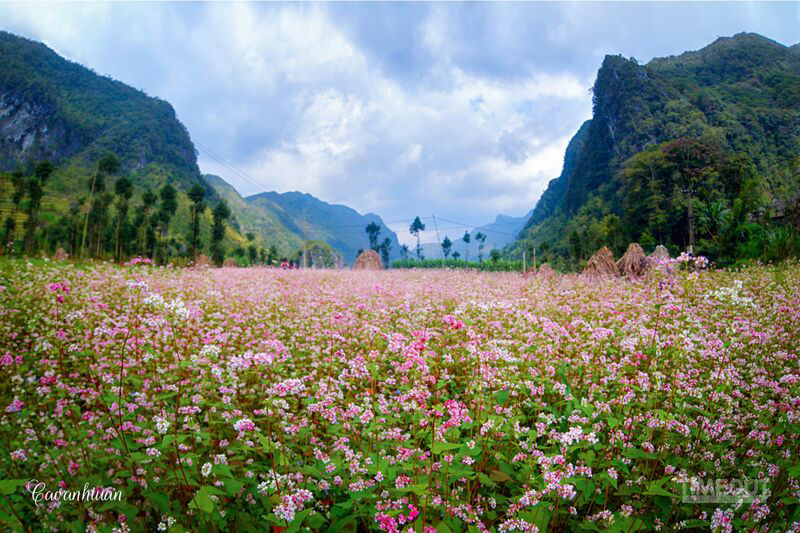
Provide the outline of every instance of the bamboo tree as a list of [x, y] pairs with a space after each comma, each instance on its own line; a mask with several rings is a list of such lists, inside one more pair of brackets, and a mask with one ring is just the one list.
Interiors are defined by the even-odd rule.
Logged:
[[29, 201], [27, 212], [27, 219], [25, 224], [24, 251], [25, 255], [31, 255], [35, 252], [36, 232], [38, 224], [38, 215], [44, 191], [43, 187], [45, 183], [54, 170], [53, 165], [48, 161], [42, 161], [36, 165], [33, 176], [28, 179], [27, 186]]
[[204, 200], [206, 190], [199, 184], [195, 184], [189, 192], [189, 197], [192, 202], [192, 216], [191, 227], [190, 250], [190, 255], [192, 260], [196, 259], [198, 252], [199, 244], [200, 216], [205, 210], [206, 206]]
[[94, 174], [90, 183], [88, 200], [90, 205], [85, 216], [81, 242], [81, 256], [85, 255], [86, 239], [90, 214], [94, 203], [94, 196], [96, 187], [98, 184], [98, 180], [102, 180], [104, 174], [113, 174], [120, 168], [120, 162], [112, 153], [105, 156], [98, 161], [98, 168], [96, 173]]
[[127, 214], [129, 205], [129, 201], [133, 192], [132, 182], [127, 177], [120, 177], [115, 184], [115, 193], [117, 197], [117, 220], [115, 232], [115, 258], [118, 262], [121, 256], [120, 249], [120, 228], [123, 223], [127, 224]]

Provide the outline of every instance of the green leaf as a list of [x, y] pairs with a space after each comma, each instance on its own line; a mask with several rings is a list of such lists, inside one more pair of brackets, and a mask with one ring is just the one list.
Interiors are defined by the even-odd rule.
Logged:
[[332, 524], [332, 526], [326, 530], [332, 533], [337, 533], [349, 524], [355, 522], [357, 517], [356, 515], [349, 515], [338, 521]]
[[663, 480], [658, 480], [650, 482], [648, 490], [643, 494], [650, 495], [662, 496], [673, 497], [677, 497], [677, 495], [669, 492], [660, 485], [665, 481]]
[[489, 476], [491, 480], [498, 482], [503, 482], [510, 481], [511, 477], [505, 473], [499, 470], [495, 469], [496, 470], [492, 470]]
[[496, 486], [496, 483], [489, 478], [485, 473], [481, 472], [478, 473], [478, 478], [482, 484], [488, 486], [492, 487]]
[[153, 503], [156, 508], [164, 514], [168, 514], [171, 510], [170, 500], [168, 496], [164, 493], [152, 492], [145, 492], [144, 495], [145, 499]]
[[202, 486], [189, 504], [189, 507], [198, 509], [208, 513], [212, 512], [214, 507], [214, 503], [209, 496], [213, 494], [218, 495], [224, 494], [220, 490], [212, 486]]
[[507, 399], [511, 392], [511, 391], [507, 389], [494, 393], [494, 397], [499, 405], [504, 405]]
[[406, 486], [399, 490], [403, 492], [413, 492], [416, 494], [421, 496], [425, 494], [428, 488], [428, 483], [421, 483], [419, 484]]
[[242, 488], [244, 484], [238, 480], [232, 479], [225, 479], [224, 484], [226, 493], [230, 496], [234, 496]]
[[18, 488], [25, 485], [29, 481], [26, 479], [16, 479], [14, 480], [4, 480], [0, 481], [0, 494], [6, 495], [10, 495], [15, 493]]
[[444, 442], [445, 443], [439, 442], [435, 442], [433, 446], [433, 450], [432, 450], [434, 454], [440, 454], [446, 451], [454, 450], [460, 448], [461, 444], [450, 443]]

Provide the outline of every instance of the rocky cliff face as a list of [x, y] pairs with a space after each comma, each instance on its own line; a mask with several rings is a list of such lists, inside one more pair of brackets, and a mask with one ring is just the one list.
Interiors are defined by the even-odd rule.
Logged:
[[101, 76], [78, 64], [65, 60], [43, 44], [0, 31], [0, 170], [8, 170], [43, 159], [50, 159], [55, 165], [93, 168], [99, 158], [108, 153], [116, 153], [127, 173], [135, 173], [150, 165], [156, 165], [155, 171], [171, 174], [179, 187], [186, 187], [201, 179], [193, 145], [185, 128], [178, 120], [172, 107], [167, 103], [117, 81]]
[[703, 49], [666, 58], [658, 58], [644, 65], [621, 56], [607, 56], [599, 70], [593, 89], [593, 118], [583, 125], [568, 146], [562, 175], [551, 182], [539, 201], [526, 228], [528, 239], [556, 241], [570, 218], [594, 196], [604, 201], [604, 213], [616, 210], [613, 181], [623, 162], [649, 146], [684, 137], [700, 137], [726, 151], [748, 153], [762, 170], [800, 151], [800, 56], [797, 46], [787, 47], [756, 34], [739, 34], [730, 38], [721, 38]]
[[26, 100], [10, 91], [2, 91], [0, 95], [0, 161], [4, 170], [8, 170], [17, 162], [28, 159], [33, 160], [45, 159], [58, 160], [73, 154], [79, 149], [79, 143], [70, 138], [64, 124], [56, 116], [55, 110], [45, 103]]

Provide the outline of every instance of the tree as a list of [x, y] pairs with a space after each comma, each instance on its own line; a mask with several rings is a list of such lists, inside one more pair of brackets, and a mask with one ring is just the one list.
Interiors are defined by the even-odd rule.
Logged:
[[417, 241], [416, 250], [417, 259], [421, 260], [423, 258], [422, 253], [422, 246], [421, 248], [419, 233], [425, 230], [425, 224], [421, 222], [420, 218], [418, 215], [414, 220], [410, 226], [409, 230], [411, 234], [415, 236]]
[[157, 196], [151, 190], [147, 189], [142, 196], [142, 203], [134, 219], [134, 234], [136, 235], [137, 247], [137, 252], [147, 256], [152, 257], [152, 246], [154, 243], [153, 218], [150, 213], [154, 206], [157, 200]]
[[378, 242], [378, 238], [381, 231], [380, 226], [373, 221], [364, 228], [368, 236], [369, 240], [370, 248], [376, 251], [379, 249]]
[[457, 259], [456, 260], [460, 258], [460, 253], [458, 251], [454, 251], [452, 255], [453, 259]]
[[94, 197], [96, 190], [102, 191], [105, 187], [97, 187], [102, 184], [104, 175], [116, 173], [120, 166], [119, 160], [113, 154], [109, 154], [99, 159], [97, 171], [93, 176], [90, 182], [89, 193], [89, 205], [84, 222], [81, 244], [81, 255], [85, 254], [86, 241], [89, 219], [95, 204]]
[[625, 222], [627, 236], [629, 240], [638, 241], [642, 233], [647, 229], [659, 244], [667, 244], [670, 233], [670, 214], [673, 210], [672, 179], [675, 169], [674, 164], [667, 159], [663, 150], [658, 146], [653, 146], [634, 155], [624, 163], [617, 177], [620, 184], [619, 188]]
[[446, 260], [448, 258], [452, 247], [452, 242], [447, 235], [445, 237], [441, 244], [443, 254]]
[[490, 253], [490, 259], [492, 263], [496, 263], [501, 257], [501, 253], [496, 249], [492, 249]]
[[465, 231], [465, 233], [462, 239], [465, 244], [465, 261], [469, 262], [469, 244], [471, 239], [468, 231]]
[[475, 238], [479, 243], [478, 249], [479, 251], [479, 263], [482, 263], [484, 245], [487, 235], [479, 231], [475, 234]]
[[666, 144], [663, 149], [666, 158], [677, 167], [678, 185], [681, 192], [685, 195], [687, 206], [688, 236], [689, 237], [688, 250], [690, 254], [695, 254], [695, 229], [693, 207], [693, 196], [708, 177], [719, 157], [718, 149], [699, 139], [690, 137], [684, 137]]
[[25, 225], [24, 250], [27, 255], [32, 255], [35, 249], [36, 237], [36, 231], [38, 224], [38, 215], [44, 191], [43, 187], [45, 183], [54, 170], [53, 164], [46, 160], [38, 163], [35, 168], [34, 175], [29, 178], [27, 185], [29, 200], [27, 211], [27, 219]]
[[389, 259], [391, 247], [392, 243], [390, 238], [386, 237], [378, 248], [383, 260], [384, 265], [388, 268], [389, 264]]
[[190, 190], [188, 196], [192, 203], [191, 216], [190, 256], [193, 262], [197, 256], [199, 248], [200, 216], [205, 210], [206, 206], [204, 202], [206, 190], [201, 184], [194, 184]]
[[12, 251], [15, 239], [16, 221], [16, 216], [25, 193], [26, 187], [26, 181], [24, 175], [21, 171], [17, 170], [12, 173], [10, 177], [13, 189], [12, 198], [13, 207], [5, 221], [5, 232], [3, 244], [8, 247], [10, 253]]
[[117, 213], [117, 220], [115, 232], [115, 259], [119, 260], [121, 256], [120, 243], [120, 231], [122, 226], [127, 224], [127, 214], [129, 206], [129, 201], [133, 193], [133, 186], [131, 181], [127, 178], [123, 176], [118, 179], [115, 184], [115, 193], [117, 197], [117, 203], [116, 207]]
[[409, 256], [409, 250], [410, 252], [408, 245], [404, 244], [400, 246], [400, 255], [403, 260], [407, 260]]
[[168, 236], [169, 224], [178, 207], [177, 198], [177, 191], [171, 184], [167, 183], [160, 189], [159, 194], [161, 202], [157, 216], [157, 225], [160, 235], [160, 240], [159, 244], [160, 256], [159, 261], [166, 263], [167, 259], [167, 244], [166, 240]]
[[273, 243], [269, 248], [268, 250], [267, 259], [267, 263], [268, 265], [272, 265], [273, 261], [276, 261], [278, 257], [278, 252], [276, 247]]
[[222, 247], [222, 242], [225, 232], [225, 222], [231, 213], [224, 199], [220, 201], [214, 209], [212, 214], [214, 223], [212, 229], [212, 259], [217, 266], [221, 266], [224, 260], [224, 251]]

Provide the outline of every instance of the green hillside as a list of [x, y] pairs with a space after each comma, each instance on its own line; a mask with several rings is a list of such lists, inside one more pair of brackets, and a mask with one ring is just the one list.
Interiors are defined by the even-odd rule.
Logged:
[[[220, 199], [199, 173], [194, 146], [170, 104], [62, 58], [46, 45], [0, 31], [0, 220], [6, 253], [53, 253], [59, 246], [72, 255], [122, 259], [134, 255], [158, 255], [161, 261], [190, 260], [193, 209], [188, 194], [193, 187], [202, 190], [205, 209], [197, 215], [199, 244], [195, 252], [210, 252], [212, 213]], [[227, 228], [222, 241], [227, 251], [252, 245], [234, 229]], [[48, 160], [55, 166], [45, 179], [36, 178], [36, 163]], [[119, 162], [111, 172], [99, 172], [98, 163], [109, 155]]]
[[302, 235], [294, 232], [283, 225], [279, 217], [271, 210], [260, 207], [246, 200], [229, 184], [218, 176], [208, 174], [203, 177], [213, 188], [218, 196], [225, 199], [233, 213], [231, 223], [243, 234], [251, 232], [259, 236], [263, 242], [268, 242], [275, 245], [280, 255], [288, 257], [296, 253], [303, 245]]
[[361, 215], [353, 209], [344, 205], [330, 204], [320, 200], [309, 194], [294, 191], [285, 193], [267, 192], [246, 197], [247, 204], [277, 216], [279, 226], [308, 239], [326, 242], [341, 254], [347, 264], [353, 264], [360, 249], [367, 249], [371, 246], [364, 228], [372, 222], [380, 226], [379, 243], [388, 238], [390, 243], [389, 260], [399, 258], [400, 245], [395, 233], [387, 227], [379, 216], [372, 213]]
[[[599, 246], [608, 245], [619, 255], [630, 241], [640, 241], [647, 249], [664, 243], [674, 255], [688, 246], [690, 233], [695, 233], [696, 253], [704, 254], [724, 265], [747, 259], [773, 260], [800, 253], [800, 242], [791, 235], [796, 231], [799, 190], [797, 178], [800, 148], [800, 57], [797, 46], [790, 48], [755, 34], [739, 34], [730, 38], [721, 38], [701, 50], [653, 60], [644, 65], [620, 56], [606, 56], [593, 87], [593, 116], [574, 137], [567, 150], [563, 173], [549, 184], [519, 240], [509, 249], [512, 256], [535, 246], [541, 255], [563, 268], [578, 268]], [[694, 232], [688, 231], [691, 212]]]

